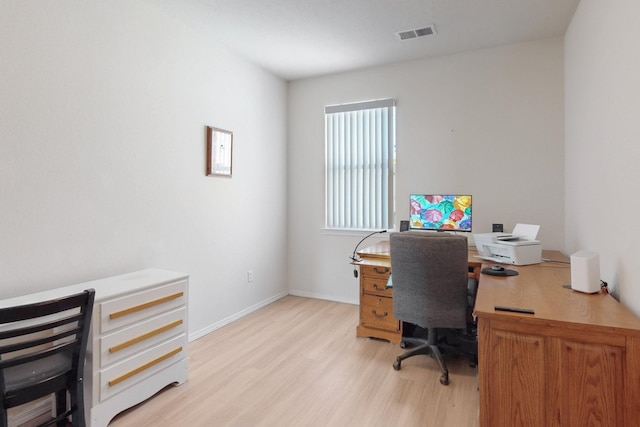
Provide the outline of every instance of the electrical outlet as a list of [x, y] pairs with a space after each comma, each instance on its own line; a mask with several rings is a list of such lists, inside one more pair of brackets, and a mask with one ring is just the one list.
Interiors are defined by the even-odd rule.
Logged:
[[493, 232], [503, 232], [503, 224], [493, 224], [492, 229]]
[[253, 282], [253, 272], [252, 270], [248, 270], [247, 273], [247, 282]]

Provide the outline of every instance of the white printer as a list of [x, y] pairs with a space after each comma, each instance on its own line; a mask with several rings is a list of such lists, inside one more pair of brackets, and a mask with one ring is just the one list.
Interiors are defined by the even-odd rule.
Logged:
[[478, 234], [473, 234], [473, 236], [478, 253], [478, 257], [499, 263], [517, 265], [525, 265], [541, 263], [542, 247], [541, 243], [536, 239], [540, 226], [527, 224], [517, 224], [511, 234], [498, 232]]

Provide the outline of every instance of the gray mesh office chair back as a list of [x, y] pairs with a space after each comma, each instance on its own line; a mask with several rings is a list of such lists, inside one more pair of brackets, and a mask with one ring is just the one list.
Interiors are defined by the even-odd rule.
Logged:
[[[404, 232], [390, 234], [390, 250], [392, 270], [394, 315], [399, 320], [419, 326], [427, 330], [428, 336], [427, 340], [412, 340], [420, 343], [417, 347], [397, 357], [393, 368], [400, 370], [402, 360], [418, 354], [431, 354], [438, 361], [441, 371], [440, 382], [445, 385], [449, 384], [448, 371], [439, 346], [438, 329], [465, 329], [467, 325], [468, 295], [468, 250], [466, 237], [447, 233]], [[403, 344], [411, 339], [403, 337]]]

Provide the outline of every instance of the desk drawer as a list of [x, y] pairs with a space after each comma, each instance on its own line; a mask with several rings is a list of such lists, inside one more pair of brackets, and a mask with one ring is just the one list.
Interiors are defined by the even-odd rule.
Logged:
[[373, 277], [367, 276], [362, 278], [362, 293], [374, 294], [387, 297], [391, 297], [393, 291], [391, 287], [387, 288], [387, 278], [379, 277]]
[[186, 281], [179, 281], [120, 298], [107, 301], [100, 304], [100, 333], [105, 333], [127, 325], [140, 322], [148, 318], [181, 306], [186, 305]]
[[361, 271], [361, 275], [364, 277], [376, 278], [380, 280], [384, 280], [385, 285], [386, 281], [391, 272], [391, 268], [382, 266], [370, 265], [361, 265], [360, 267]]
[[185, 333], [170, 340], [123, 361], [100, 372], [100, 401], [103, 401], [136, 383], [161, 371], [170, 365], [186, 357], [187, 343], [187, 337]]
[[393, 300], [390, 298], [373, 295], [364, 294], [361, 296], [360, 311], [361, 324], [364, 326], [392, 331], [400, 331], [400, 322], [393, 316]]
[[169, 339], [174, 336], [186, 333], [186, 307], [180, 308], [147, 320], [106, 335], [100, 338], [100, 365], [102, 368]]

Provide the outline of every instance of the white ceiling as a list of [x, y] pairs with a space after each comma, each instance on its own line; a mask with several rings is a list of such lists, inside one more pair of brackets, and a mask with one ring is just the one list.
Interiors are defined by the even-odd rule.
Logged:
[[[580, 0], [188, 0], [219, 39], [241, 55], [287, 80], [292, 80], [379, 65], [538, 39], [563, 36]], [[395, 33], [404, 30], [423, 27], [434, 24], [436, 28], [436, 35], [401, 41]]]

